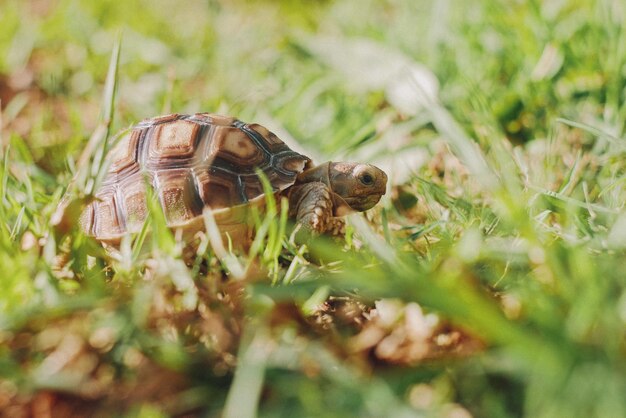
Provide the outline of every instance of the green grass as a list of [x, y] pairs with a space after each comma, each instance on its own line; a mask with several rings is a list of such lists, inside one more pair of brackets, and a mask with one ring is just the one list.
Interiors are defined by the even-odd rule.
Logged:
[[[136, 417], [194, 416], [523, 417], [626, 417], [626, 191], [624, 77], [626, 7], [609, 0], [431, 2], [407, 0], [129, 2], [60, 0], [55, 2], [5, 0], [0, 17], [0, 97], [2, 104], [0, 199], [0, 417], [48, 404], [64, 416], [106, 415]], [[141, 119], [167, 112], [214, 111], [261, 123], [317, 159], [363, 159], [387, 169], [393, 187], [376, 209], [364, 217], [351, 217], [346, 241], [320, 240], [303, 247], [294, 242], [277, 200], [256, 220], [257, 238], [249, 253], [214, 250], [208, 234], [192, 262], [183, 262], [183, 246], [167, 228], [156, 203], [144, 232], [111, 253], [75, 228], [54, 228], [50, 220], [68, 187], [79, 210], [100, 178], [101, 154], [119, 131]], [[114, 52], [121, 38], [119, 62]]]

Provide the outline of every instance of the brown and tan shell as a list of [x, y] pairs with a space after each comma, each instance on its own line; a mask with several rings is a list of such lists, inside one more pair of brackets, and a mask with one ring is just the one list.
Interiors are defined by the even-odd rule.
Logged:
[[148, 215], [146, 187], [151, 187], [163, 210], [169, 227], [182, 229], [186, 232], [202, 229], [203, 223], [202, 211], [206, 208], [210, 208], [217, 222], [227, 233], [229, 229], [236, 230], [247, 218], [246, 209], [251, 205], [264, 201], [262, 184], [255, 170], [260, 169], [269, 180], [275, 192], [279, 192], [293, 185], [297, 176], [311, 162], [308, 158], [293, 151], [275, 135], [259, 124], [247, 124], [233, 118], [207, 113], [190, 115], [175, 114], [144, 120], [123, 137], [109, 153], [110, 167], [96, 196], [96, 200], [88, 206], [81, 217], [81, 225], [86, 232], [103, 241], [117, 242], [126, 233], [139, 231]]

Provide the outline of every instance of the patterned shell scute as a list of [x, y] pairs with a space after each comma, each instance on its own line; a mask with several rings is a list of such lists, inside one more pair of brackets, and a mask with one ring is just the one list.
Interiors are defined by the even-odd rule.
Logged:
[[139, 123], [114, 146], [109, 155], [110, 167], [94, 202], [85, 210], [79, 221], [86, 231], [101, 239], [117, 239], [126, 233], [140, 230], [148, 214], [147, 204], [148, 188], [152, 189], [162, 208], [169, 226], [184, 228], [198, 218], [207, 207], [213, 210], [225, 209], [244, 204], [263, 195], [263, 187], [256, 170], [261, 170], [269, 180], [274, 191], [281, 191], [294, 184], [296, 177], [311, 162], [308, 158], [293, 151], [270, 131], [258, 124], [247, 124], [231, 117], [205, 113], [190, 115], [173, 114], [145, 120]]
[[206, 161], [209, 163], [216, 160], [221, 160], [235, 167], [239, 165], [244, 170], [262, 165], [266, 159], [266, 154], [243, 131], [235, 127], [217, 126], [212, 133], [212, 139], [208, 145], [209, 147], [208, 151], [205, 155]]
[[112, 171], [119, 173], [127, 171], [138, 171], [139, 167], [137, 163], [137, 151], [139, 139], [141, 135], [140, 131], [135, 130], [123, 136], [115, 146], [110, 150], [111, 170]]
[[183, 120], [177, 120], [170, 123], [157, 125], [152, 131], [148, 149], [151, 160], [158, 164], [162, 159], [171, 158], [179, 159], [180, 158], [189, 158], [194, 154], [196, 142], [198, 139], [198, 132], [201, 126], [195, 123]]

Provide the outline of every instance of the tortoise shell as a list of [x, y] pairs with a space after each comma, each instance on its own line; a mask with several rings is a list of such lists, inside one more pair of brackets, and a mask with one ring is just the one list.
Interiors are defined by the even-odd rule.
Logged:
[[220, 216], [218, 223], [236, 225], [244, 221], [242, 213], [233, 209], [263, 200], [263, 187], [256, 170], [261, 170], [269, 180], [274, 191], [279, 192], [294, 184], [297, 176], [311, 162], [308, 158], [292, 150], [275, 135], [261, 125], [245, 123], [233, 118], [207, 113], [199, 113], [192, 115], [175, 114], [157, 117], [140, 122], [113, 147], [108, 155], [110, 167], [96, 195], [96, 200], [90, 204], [82, 214], [80, 224], [86, 232], [102, 240], [117, 241], [127, 232], [136, 232], [140, 230], [148, 214], [146, 200], [148, 195], [146, 187], [151, 187], [162, 208], [169, 227], [187, 229], [202, 223], [202, 212], [207, 207]]

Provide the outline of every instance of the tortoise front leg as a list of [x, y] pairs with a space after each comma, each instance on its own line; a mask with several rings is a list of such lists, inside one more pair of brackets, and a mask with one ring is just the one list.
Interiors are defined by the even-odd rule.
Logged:
[[327, 185], [321, 182], [312, 182], [299, 185], [293, 186], [289, 195], [289, 214], [291, 218], [295, 218], [297, 224], [301, 225], [304, 230], [313, 235], [318, 235], [326, 232], [341, 233], [343, 229], [343, 220], [333, 216], [333, 202], [330, 189]]

